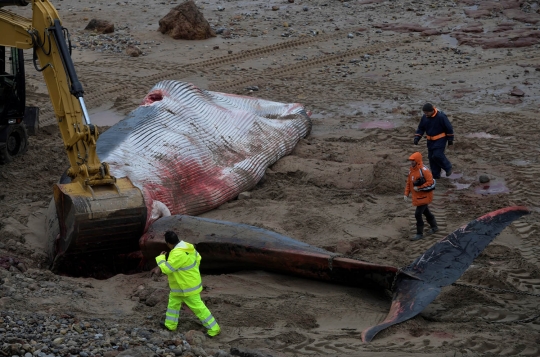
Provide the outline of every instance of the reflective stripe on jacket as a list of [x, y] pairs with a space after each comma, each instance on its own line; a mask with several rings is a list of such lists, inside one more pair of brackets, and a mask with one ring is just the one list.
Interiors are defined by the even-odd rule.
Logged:
[[[412, 202], [413, 206], [418, 206], [430, 204], [432, 202], [434, 193], [432, 189], [435, 184], [435, 181], [431, 172], [427, 167], [423, 165], [422, 156], [419, 152], [416, 152], [408, 159], [416, 161], [416, 166], [410, 168], [405, 189], [405, 197], [412, 193]], [[423, 176], [426, 182], [420, 186], [416, 186], [420, 189], [415, 192], [413, 183]], [[423, 173], [419, 173], [421, 169]], [[429, 190], [431, 191], [424, 191]]]
[[202, 292], [202, 283], [199, 268], [201, 257], [195, 249], [193, 245], [189, 243], [181, 241], [170, 251], [168, 260], [163, 254], [156, 257], [156, 261], [162, 272], [167, 275], [170, 289], [172, 294], [179, 296], [189, 296]]
[[430, 136], [426, 135], [426, 139], [429, 140], [437, 140], [446, 136], [446, 133], [442, 133], [434, 136]]

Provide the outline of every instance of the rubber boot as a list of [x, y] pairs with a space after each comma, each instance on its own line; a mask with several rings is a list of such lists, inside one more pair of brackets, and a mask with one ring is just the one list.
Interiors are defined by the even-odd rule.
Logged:
[[424, 238], [423, 237], [423, 232], [424, 226], [417, 226], [417, 234], [409, 240], [414, 241]]
[[428, 222], [430, 226], [429, 234], [431, 234], [435, 233], [439, 230], [437, 225], [436, 220], [434, 217], [433, 220], [428, 220]]

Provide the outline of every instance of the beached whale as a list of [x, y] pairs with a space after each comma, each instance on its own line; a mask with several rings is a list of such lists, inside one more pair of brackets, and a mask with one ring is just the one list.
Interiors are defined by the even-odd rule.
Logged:
[[[196, 215], [211, 210], [253, 188], [263, 176], [267, 167], [291, 152], [299, 140], [309, 134], [312, 125], [309, 115], [300, 103], [281, 103], [245, 96], [214, 92], [201, 89], [189, 83], [168, 80], [156, 84], [145, 97], [141, 105], [122, 120], [100, 135], [97, 141], [97, 153], [101, 161], [109, 164], [110, 172], [116, 177], [127, 177], [135, 187], [141, 191], [144, 202], [145, 214], [131, 217], [113, 217], [119, 222], [118, 227], [136, 227], [126, 233], [100, 225], [98, 218], [93, 223], [91, 208], [83, 201], [73, 202], [72, 206], [82, 207], [81, 212], [90, 218], [84, 223], [86, 231], [91, 233], [78, 238], [78, 226], [69, 223], [75, 219], [60, 223], [64, 230], [60, 230], [53, 201], [49, 208], [47, 224], [48, 254], [53, 263], [53, 269], [60, 269], [62, 264], [77, 261], [82, 253], [102, 253], [110, 254], [137, 249], [138, 240], [153, 222], [161, 217], [176, 214]], [[69, 178], [65, 174], [59, 184], [70, 183]], [[67, 227], [72, 234], [64, 234]], [[105, 213], [107, 207], [100, 207]]]
[[379, 324], [366, 329], [360, 335], [364, 342], [370, 342], [378, 332], [388, 327], [416, 316], [438, 296], [442, 287], [452, 284], [465, 272], [472, 262], [501, 231], [515, 220], [529, 212], [527, 208], [515, 206], [494, 211], [472, 221], [456, 230], [435, 244], [408, 266], [399, 269], [393, 266], [373, 264], [348, 258], [267, 230], [252, 226], [197, 217], [177, 215], [162, 218], [154, 223], [140, 240], [140, 246], [147, 262], [155, 265], [155, 257], [162, 251], [168, 250], [164, 240], [164, 233], [169, 230], [173, 230], [183, 239], [194, 244], [203, 258], [200, 269], [204, 272], [255, 269], [299, 276], [314, 279], [350, 285], [392, 290], [393, 296], [390, 311], [386, 319]]
[[267, 167], [291, 152], [299, 140], [308, 135], [311, 129], [311, 121], [303, 106], [297, 103], [286, 104], [251, 97], [220, 93], [200, 89], [190, 83], [167, 80], [156, 84], [145, 97], [142, 104], [127, 117], [100, 135], [97, 144], [97, 153], [101, 160], [109, 164], [110, 170], [116, 177], [128, 177], [134, 185], [142, 191], [148, 213], [145, 231], [158, 218], [172, 214], [196, 215], [211, 210], [236, 197], [239, 193], [251, 189], [263, 176]]

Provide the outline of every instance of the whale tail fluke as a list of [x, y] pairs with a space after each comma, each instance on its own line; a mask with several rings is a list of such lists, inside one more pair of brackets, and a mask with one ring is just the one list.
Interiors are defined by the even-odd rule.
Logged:
[[494, 211], [472, 221], [456, 230], [435, 244], [408, 266], [399, 270], [404, 274], [399, 274], [396, 280], [391, 307], [386, 319], [379, 324], [365, 329], [361, 335], [363, 342], [370, 342], [377, 333], [386, 328], [409, 319], [417, 315], [439, 295], [442, 287], [452, 284], [465, 272], [472, 262], [498, 234], [511, 223], [529, 212], [526, 207], [514, 206]]

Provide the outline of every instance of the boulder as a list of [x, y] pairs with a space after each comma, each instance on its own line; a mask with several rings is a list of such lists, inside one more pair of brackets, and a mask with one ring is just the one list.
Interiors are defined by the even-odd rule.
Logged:
[[524, 92], [520, 89], [516, 87], [514, 87], [510, 94], [511, 96], [522, 97], [524, 96]]
[[114, 32], [114, 24], [113, 24], [108, 21], [104, 20], [92, 19], [85, 28], [85, 30], [94, 31], [98, 33], [105, 34]]
[[159, 21], [159, 31], [163, 34], [167, 34], [175, 39], [196, 40], [208, 39], [208, 38], [217, 36], [211, 28], [208, 22], [203, 15], [198, 9], [193, 1], [189, 0], [171, 9], [170, 12]]
[[142, 51], [136, 46], [132, 45], [128, 45], [126, 48], [126, 52], [129, 56], [134, 57], [139, 57], [142, 53]]

